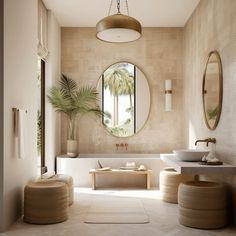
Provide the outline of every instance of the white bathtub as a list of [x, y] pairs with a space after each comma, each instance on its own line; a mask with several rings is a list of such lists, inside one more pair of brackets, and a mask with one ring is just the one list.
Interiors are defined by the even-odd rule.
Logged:
[[153, 159], [160, 158], [160, 154], [144, 154], [124, 153], [117, 153], [115, 154], [79, 154], [79, 156], [77, 158], [108, 158], [135, 158], [137, 159], [142, 158], [148, 159], [146, 158]]
[[[137, 166], [141, 165], [141, 164], [146, 166], [146, 168], [153, 170], [151, 177], [151, 187], [155, 187], [155, 188], [159, 186], [159, 171], [167, 166], [160, 158], [160, 154], [133, 154], [121, 153], [119, 154], [81, 154], [75, 158], [69, 158], [63, 155], [57, 157], [57, 173], [62, 174], [68, 174], [72, 176], [74, 180], [74, 185], [77, 187], [91, 187], [91, 177], [89, 174], [90, 169], [98, 168], [98, 159], [104, 167], [118, 168], [125, 165], [129, 161], [135, 162]], [[99, 176], [97, 180], [97, 185], [103, 187], [145, 187], [145, 180], [144, 176], [132, 176], [121, 175], [117, 176], [114, 176], [107, 178], [107, 176]]]

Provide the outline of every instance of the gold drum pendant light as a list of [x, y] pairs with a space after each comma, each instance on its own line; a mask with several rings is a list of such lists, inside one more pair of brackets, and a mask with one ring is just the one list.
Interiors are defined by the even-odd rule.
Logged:
[[126, 0], [126, 4], [127, 10], [128, 15], [121, 14], [120, 9], [120, 0], [117, 0], [117, 8], [118, 12], [115, 14], [110, 16], [111, 7], [112, 7], [113, 0], [111, 0], [108, 16], [99, 21], [96, 26], [97, 34], [97, 38], [103, 41], [115, 43], [121, 43], [134, 41], [138, 39], [142, 36], [142, 28], [140, 22], [138, 21], [134, 18], [129, 16], [128, 2]]

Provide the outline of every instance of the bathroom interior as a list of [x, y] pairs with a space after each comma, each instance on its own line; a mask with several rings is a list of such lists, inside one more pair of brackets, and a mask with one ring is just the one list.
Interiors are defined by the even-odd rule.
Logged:
[[39, 235], [110, 235], [114, 236], [125, 235], [236, 235], [236, 108], [234, 102], [236, 98], [236, 0], [141, 0], [0, 0], [0, 149], [0, 236]]

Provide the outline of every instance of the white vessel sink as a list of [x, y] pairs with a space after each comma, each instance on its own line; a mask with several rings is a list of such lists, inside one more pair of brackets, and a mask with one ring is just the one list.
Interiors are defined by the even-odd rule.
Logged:
[[173, 151], [176, 155], [179, 160], [184, 161], [188, 161], [192, 162], [197, 161], [201, 161], [203, 156], [208, 154], [210, 152], [206, 150], [192, 149], [181, 149], [179, 150], [173, 150]]

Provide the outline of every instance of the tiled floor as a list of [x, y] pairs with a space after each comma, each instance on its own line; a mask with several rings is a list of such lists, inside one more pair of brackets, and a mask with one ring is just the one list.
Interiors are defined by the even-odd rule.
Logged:
[[[158, 190], [123, 190], [119, 189], [113, 190], [99, 190], [93, 191], [87, 188], [81, 188], [79, 189], [75, 189], [75, 203], [70, 207], [69, 220], [60, 224], [46, 225], [33, 225], [24, 223], [20, 220], [12, 226], [8, 232], [0, 234], [2, 236], [65, 236], [142, 236], [206, 236], [221, 235], [219, 236], [228, 235], [236, 236], [236, 228], [229, 227], [218, 230], [201, 230], [185, 227], [179, 224], [177, 219], [178, 211], [177, 205], [163, 202], [160, 199]], [[105, 198], [115, 198], [113, 196], [131, 199], [136, 198], [141, 199], [148, 214], [151, 222], [147, 224], [85, 224], [83, 221], [85, 214], [92, 200], [96, 200]]]

